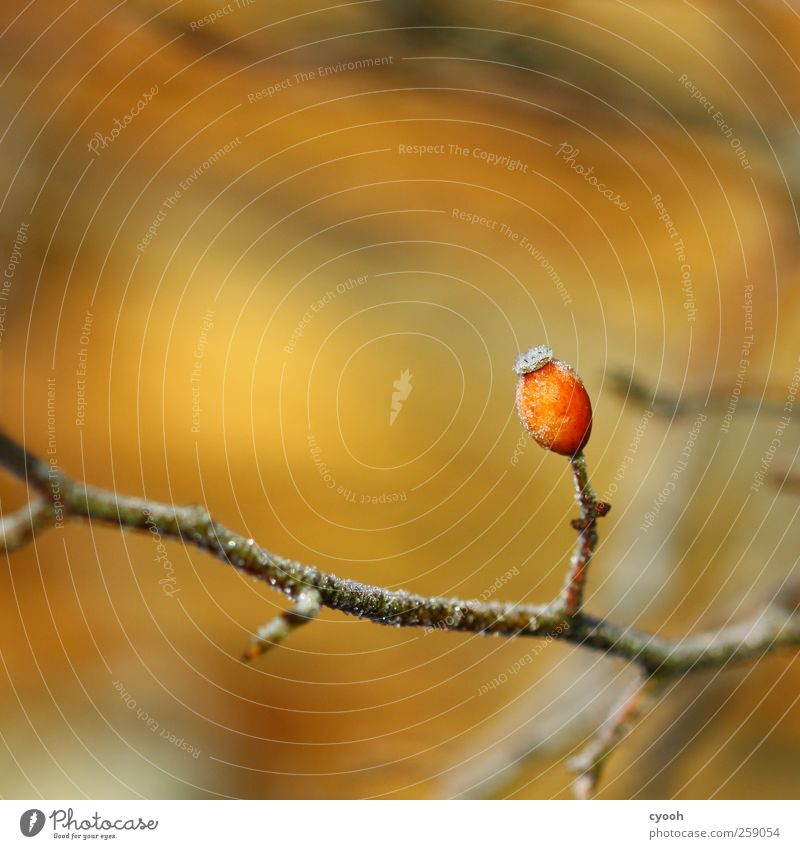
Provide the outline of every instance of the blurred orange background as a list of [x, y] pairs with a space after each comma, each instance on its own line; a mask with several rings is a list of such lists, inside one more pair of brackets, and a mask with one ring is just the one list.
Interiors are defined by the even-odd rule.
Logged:
[[[590, 581], [589, 610], [673, 637], [750, 614], [797, 570], [797, 492], [780, 480], [794, 468], [800, 434], [793, 419], [769, 454], [798, 365], [798, 134], [800, 21], [791, 6], [773, 3], [383, 2], [293, 4], [258, 0], [62, 4], [37, 0], [0, 11], [3, 307], [0, 341], [3, 428], [74, 476], [126, 493], [176, 503], [204, 503], [220, 521], [285, 555], [355, 579], [432, 594], [540, 602], [558, 593], [574, 538], [568, 464], [525, 440], [513, 409], [513, 357], [531, 344], [548, 343], [581, 373], [595, 404], [594, 433], [586, 452], [597, 491], [613, 502]], [[169, 565], [159, 562], [152, 537], [72, 524], [3, 560], [0, 620], [3, 797], [569, 797], [565, 758], [598, 726], [631, 674], [622, 663], [567, 646], [383, 628], [330, 612], [251, 667], [238, 660], [251, 632], [283, 607], [285, 600], [200, 553], [169, 542]], [[750, 667], [700, 674], [676, 686], [612, 758], [600, 792], [606, 798], [796, 797], [798, 792], [798, 659], [783, 653]], [[618, 372], [685, 403], [673, 418], [615, 389]], [[24, 503], [25, 488], [5, 475], [0, 483], [3, 511]], [[392, 393], [406, 371], [410, 388], [392, 421]], [[666, 498], [662, 493], [690, 443], [688, 460]]]

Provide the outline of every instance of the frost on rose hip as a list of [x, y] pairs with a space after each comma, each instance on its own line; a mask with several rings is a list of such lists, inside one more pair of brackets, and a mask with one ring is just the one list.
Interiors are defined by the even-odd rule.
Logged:
[[592, 412], [590, 399], [580, 378], [568, 364], [553, 358], [553, 352], [549, 347], [542, 345], [531, 348], [518, 357], [514, 369], [519, 376], [516, 391], [516, 405], [521, 421], [532, 437], [541, 446], [562, 455], [573, 456], [579, 453], [589, 440], [592, 424]]

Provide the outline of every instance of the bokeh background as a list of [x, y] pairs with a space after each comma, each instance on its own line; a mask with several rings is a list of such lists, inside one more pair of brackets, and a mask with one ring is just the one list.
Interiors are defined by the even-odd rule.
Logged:
[[[587, 454], [597, 491], [613, 502], [591, 578], [590, 609], [673, 638], [753, 613], [794, 577], [800, 544], [797, 517], [798, 258], [800, 19], [792, 4], [772, 2], [313, 2], [32, 2], [5, 3], [0, 14], [1, 426], [71, 474], [122, 492], [178, 503], [205, 503], [219, 520], [278, 552], [358, 580], [443, 595], [543, 602], [558, 593], [574, 537], [568, 464], [524, 439], [513, 409], [513, 359], [523, 348], [545, 341], [579, 370], [595, 402], [595, 426]], [[569, 797], [565, 759], [597, 727], [631, 676], [623, 663], [567, 646], [382, 628], [329, 612], [252, 667], [238, 661], [250, 633], [284, 606], [284, 600], [204, 555], [170, 542], [165, 564], [152, 537], [72, 524], [3, 559], [0, 593], [0, 793], [7, 797]], [[610, 798], [796, 797], [800, 793], [797, 658], [783, 653], [753, 666], [697, 675], [672, 690], [611, 760], [600, 795]], [[22, 484], [2, 476], [2, 510], [24, 503]], [[406, 371], [410, 388], [392, 421], [392, 393]]]

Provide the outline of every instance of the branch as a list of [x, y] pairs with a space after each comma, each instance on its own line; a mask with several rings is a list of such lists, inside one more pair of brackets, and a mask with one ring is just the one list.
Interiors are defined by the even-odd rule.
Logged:
[[573, 786], [574, 795], [579, 799], [588, 799], [594, 796], [607, 758], [643, 715], [653, 707], [664, 683], [663, 678], [640, 675], [631, 691], [613, 711], [583, 751], [569, 761], [567, 767], [576, 774]]
[[12, 551], [22, 547], [28, 543], [39, 530], [53, 523], [55, 513], [51, 503], [40, 499], [35, 499], [16, 511], [5, 516], [0, 516], [0, 551]]
[[579, 533], [570, 568], [562, 594], [563, 611], [567, 617], [573, 618], [579, 614], [582, 608], [584, 589], [588, 573], [588, 568], [598, 541], [596, 526], [597, 518], [606, 515], [610, 509], [610, 504], [599, 501], [590, 483], [584, 455], [581, 451], [570, 459], [576, 488], [576, 500], [580, 508], [580, 518], [572, 521], [572, 525]]
[[[633, 374], [620, 370], [611, 370], [607, 375], [610, 390], [614, 392], [624, 400], [652, 410], [654, 414], [668, 419], [679, 418], [695, 414], [701, 411], [724, 410], [731, 404], [731, 391], [720, 391], [709, 393], [682, 393], [678, 395], [668, 392], [658, 392], [645, 382]], [[784, 412], [785, 401], [778, 391], [766, 387], [761, 397], [741, 393], [737, 396], [736, 409], [748, 409], [761, 414], [780, 414]]]
[[[384, 625], [433, 628], [474, 633], [562, 640], [629, 661], [640, 668], [644, 680], [665, 679], [702, 669], [755, 660], [776, 650], [800, 647], [800, 615], [795, 604], [774, 603], [752, 620], [720, 630], [672, 641], [583, 613], [582, 600], [586, 571], [597, 543], [596, 519], [606, 513], [610, 506], [598, 501], [590, 485], [582, 453], [571, 458], [581, 516], [574, 523], [580, 534], [563, 595], [549, 606], [430, 597], [355, 582], [279, 556], [214, 521], [203, 506], [177, 506], [121, 495], [74, 480], [32, 455], [0, 431], [0, 464], [42, 495], [0, 520], [0, 551], [14, 552], [46, 528], [60, 527], [64, 520], [90, 519], [125, 529], [145, 531], [177, 539], [209, 553], [224, 563], [262, 581], [293, 600], [294, 606], [260, 631], [245, 656], [251, 659], [276, 644], [301, 624], [315, 617], [322, 606]], [[618, 720], [604, 728], [583, 776], [599, 776], [599, 767], [639, 710], [626, 702], [620, 710]]]

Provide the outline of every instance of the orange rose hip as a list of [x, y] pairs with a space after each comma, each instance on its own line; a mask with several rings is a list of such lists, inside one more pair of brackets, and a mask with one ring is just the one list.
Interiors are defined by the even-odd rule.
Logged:
[[530, 349], [518, 357], [514, 369], [519, 376], [516, 391], [516, 405], [521, 421], [532, 437], [541, 446], [562, 455], [573, 456], [579, 453], [589, 440], [592, 424], [592, 412], [590, 399], [580, 378], [568, 364], [553, 358], [553, 352], [549, 347], [542, 345]]

